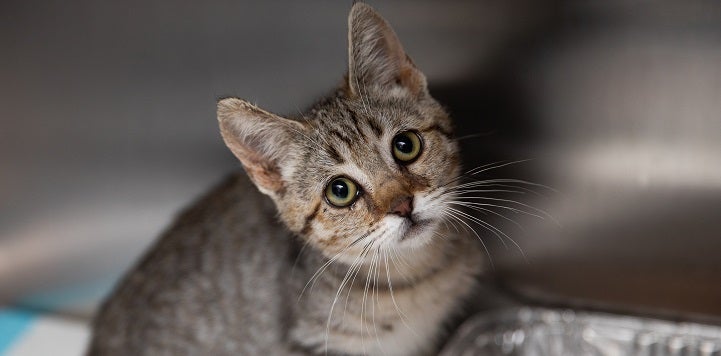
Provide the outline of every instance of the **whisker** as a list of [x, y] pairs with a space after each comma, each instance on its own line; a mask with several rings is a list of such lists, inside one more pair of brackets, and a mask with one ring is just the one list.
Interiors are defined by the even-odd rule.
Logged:
[[324, 149], [323, 145], [316, 140], [294, 126], [287, 124], [286, 127], [297, 134], [305, 138], [308, 142], [313, 144], [317, 149], [322, 151]]
[[[352, 291], [352, 288], [355, 283], [356, 278], [360, 271], [363, 263], [359, 263], [353, 272], [353, 276], [349, 286], [348, 292], [346, 295], [342, 320], [345, 320], [346, 310], [347, 312], [347, 307], [350, 295]], [[360, 255], [362, 256], [361, 261], [365, 259], [370, 252], [371, 251], [369, 247], [372, 244], [373, 240], [369, 243], [368, 243]]]
[[508, 248], [506, 244], [501, 237], [501, 235], [506, 238], [515, 245], [523, 257], [525, 262], [528, 263], [525, 253], [519, 244], [513, 239], [501, 230], [489, 223], [479, 218], [466, 213], [456, 209], [451, 208], [463, 216], [467, 217], [467, 218], [495, 234], [502, 242], [504, 247]]
[[349, 244], [348, 247], [352, 247], [353, 246], [357, 243], [369, 236], [374, 232], [377, 231], [377, 228], [375, 228], [370, 230]]
[[298, 301], [303, 297], [304, 293], [310, 284], [310, 288], [312, 289], [319, 276], [327, 269], [329, 265], [336, 261], [341, 255], [349, 250], [350, 246], [347, 246], [327, 261], [320, 267], [316, 271], [305, 285], [298, 296]]
[[469, 201], [467, 200], [472, 199], [483, 200], [483, 197], [459, 197], [455, 202], [463, 202], [463, 203], [475, 206], [483, 206], [494, 207], [511, 211], [512, 212], [532, 216], [540, 219], [544, 218], [540, 215], [531, 213], [519, 208], [498, 204]]
[[537, 191], [524, 186], [519, 185], [515, 185], [496, 183], [485, 183], [485, 181], [475, 181], [476, 185], [473, 187], [498, 187], [503, 188], [516, 189], [536, 195], [541, 197], [545, 197], [547, 196]]
[[384, 254], [385, 259], [386, 275], [392, 302], [398, 314], [401, 321], [405, 326], [407, 328], [417, 337], [419, 336], [414, 329], [410, 327], [410, 326], [407, 322], [407, 317], [398, 305], [394, 296], [391, 278], [390, 277], [388, 257], [391, 250], [389, 250], [388, 253]]
[[488, 165], [478, 167], [468, 172], [467, 174], [472, 175], [480, 174], [481, 173], [494, 169], [496, 169], [511, 165], [512, 165], [526, 162], [534, 160], [531, 158], [527, 158], [529, 159], [525, 159], [513, 161], [499, 162], [495, 165], [492, 166]]
[[449, 190], [451, 192], [459, 194], [476, 193], [509, 193], [522, 194], [526, 194], [526, 192], [517, 190], [505, 189], [470, 189], [476, 186], [468, 184], [470, 185], [459, 186]]
[[[376, 304], [380, 310], [380, 291], [378, 283], [378, 279], [380, 266], [381, 252], [380, 246], [377, 248], [378, 252], [373, 275], [374, 281], [373, 285], [374, 285], [371, 298], [372, 314], [372, 320], [376, 341], [382, 354], [386, 354], [380, 341], [380, 340], [377, 328], [377, 324], [375, 318]], [[374, 295], [377, 301], [373, 302], [373, 297]]]
[[484, 221], [471, 215], [464, 212], [458, 209], [452, 208], [449, 207], [449, 209], [455, 212], [461, 216], [466, 218], [482, 227], [495, 235], [500, 240], [504, 247], [504, 248], [508, 248], [503, 238], [493, 229], [489, 229]]
[[525, 231], [521, 224], [514, 220], [505, 216], [505, 215], [499, 213], [493, 210], [473, 205], [471, 202], [455, 201], [450, 201], [447, 203], [465, 207], [479, 212], [488, 213], [495, 215], [505, 220], [510, 222], [516, 226], [519, 230]]
[[[396, 257], [396, 259], [401, 266], [408, 270], [412, 270], [413, 269], [398, 251], [394, 246], [391, 250], [392, 253], [391, 258]], [[411, 280], [402, 270], [397, 268], [398, 273], [407, 281]]]
[[325, 345], [325, 349], [326, 355], [328, 352], [328, 346], [330, 330], [330, 326], [333, 314], [333, 311], [339, 296], [346, 284], [349, 279], [350, 274], [354, 267], [358, 263], [362, 263], [362, 258], [363, 254], [359, 254], [354, 260], [341, 282], [336, 293], [331, 306], [327, 320], [326, 325]]
[[503, 205], [489, 204], [485, 203], [471, 202], [467, 202], [473, 204], [480, 205], [484, 205], [497, 207], [506, 209], [511, 210], [533, 216], [543, 220], [547, 218], [560, 226], [553, 216], [541, 209], [514, 200], [498, 198], [486, 197], [470, 196], [459, 196], [458, 198], [459, 200], [468, 199], [487, 200], [504, 202], [519, 205], [532, 210], [543, 215], [534, 214], [518, 208], [510, 207]]
[[367, 92], [367, 88], [364, 87], [366, 86], [361, 86], [359, 81], [357, 77], [353, 79], [355, 80], [358, 91], [359, 98], [361, 99], [361, 103], [366, 115], [370, 116], [370, 112], [368, 108], [370, 104], [367, 100], [367, 96], [364, 96], [363, 91]]
[[490, 266], [491, 264], [491, 268], [495, 270], [495, 268], [493, 260], [487, 247], [485, 243], [477, 232], [461, 218], [453, 214], [456, 214], [450, 210], [448, 210], [453, 208], [446, 208], [446, 212], [449, 214], [448, 216], [454, 219], [462, 224], [470, 230], [478, 239], [481, 243], [484, 250], [485, 250], [487, 257], [488, 255]]
[[498, 130], [495, 129], [487, 132], [479, 132], [462, 136], [458, 137], [455, 138], [456, 141], [461, 141], [469, 139], [490, 136], [496, 133]]
[[533, 159], [523, 159], [525, 160], [509, 161], [500, 161], [487, 164], [476, 167], [469, 170], [465, 172], [443, 184], [443, 186], [447, 186], [461, 179], [466, 178], [471, 178], [475, 175], [491, 170], [501, 168], [509, 165], [521, 163], [526, 162]]
[[457, 225], [453, 223], [453, 221], [452, 220], [444, 219], [444, 222], [448, 223], [455, 229], [456, 233], [460, 233], [460, 231]]
[[[365, 314], [366, 306], [367, 294], [369, 289], [370, 277], [370, 270], [366, 274], [366, 280], [363, 292], [361, 307], [361, 315], [360, 313], [361, 319], [361, 343], [364, 354], [367, 354], [364, 339], [365, 341], [365, 333], [367, 330], [370, 336], [370, 330], [365, 328], [364, 327]], [[374, 253], [371, 259], [371, 265], [376, 252], [375, 248], [373, 251]]]
[[[346, 296], [344, 304], [344, 308], [343, 313], [342, 320], [345, 320], [346, 313], [350, 295], [355, 284], [355, 282], [356, 278], [360, 271], [362, 266], [362, 263], [357, 265], [355, 269], [353, 269], [352, 276]], [[363, 258], [367, 257], [367, 253], [365, 257]]]
[[300, 260], [301, 257], [306, 248], [311, 244], [308, 240], [305, 240], [299, 252], [294, 261], [291, 271], [291, 278], [294, 276], [297, 265]]
[[486, 183], [513, 183], [525, 185], [529, 186], [533, 186], [545, 189], [557, 194], [561, 194], [559, 191], [549, 186], [543, 184], [532, 182], [526, 180], [507, 178], [493, 178], [491, 179], [477, 180], [477, 182]]

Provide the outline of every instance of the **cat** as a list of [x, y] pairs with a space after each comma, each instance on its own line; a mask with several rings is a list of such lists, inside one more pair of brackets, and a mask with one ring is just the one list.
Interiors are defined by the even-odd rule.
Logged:
[[436, 353], [454, 321], [477, 290], [484, 259], [476, 239], [448, 225], [449, 206], [460, 171], [460, 157], [450, 117], [428, 92], [426, 78], [409, 58], [388, 23], [370, 6], [356, 1], [349, 14], [349, 67], [342, 86], [298, 118], [283, 118], [235, 97], [218, 101], [218, 119], [223, 140], [242, 165], [246, 173], [233, 175], [184, 212], [137, 266], [120, 283], [98, 312], [88, 355], [251, 355], [320, 354], [419, 355]]

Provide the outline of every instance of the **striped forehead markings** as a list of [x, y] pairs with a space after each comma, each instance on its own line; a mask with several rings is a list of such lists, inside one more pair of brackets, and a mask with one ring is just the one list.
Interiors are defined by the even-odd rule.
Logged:
[[330, 158], [338, 164], [341, 164], [345, 162], [345, 160], [341, 155], [336, 149], [336, 148], [331, 145], [326, 145], [326, 150], [330, 156]]
[[342, 107], [344, 112], [346, 112], [354, 127], [360, 136], [367, 140], [368, 138], [365, 133], [365, 126], [369, 127], [377, 137], [381, 137], [382, 131], [381, 127], [368, 112], [367, 109], [362, 110], [365, 111], [364, 115], [359, 115], [357, 108], [352, 105], [348, 102], [344, 101], [339, 101], [338, 104]]
[[362, 132], [358, 126], [353, 122], [349, 123], [345, 122], [327, 123], [323, 126], [326, 126], [327, 134], [346, 144], [352, 150], [356, 145], [365, 143], [367, 141], [367, 137]]
[[382, 125], [381, 125], [373, 118], [369, 117], [366, 121], [367, 121], [368, 125], [377, 137], [381, 138], [383, 134], [383, 130]]

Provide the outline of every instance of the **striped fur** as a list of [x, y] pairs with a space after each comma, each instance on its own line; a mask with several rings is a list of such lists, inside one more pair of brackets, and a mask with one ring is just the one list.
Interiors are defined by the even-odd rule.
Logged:
[[[448, 325], [474, 289], [481, 264], [480, 250], [468, 238], [442, 224], [449, 193], [460, 168], [457, 143], [452, 138], [452, 122], [441, 106], [428, 93], [423, 75], [409, 59], [389, 25], [369, 6], [356, 2], [349, 17], [349, 70], [345, 85], [297, 118], [282, 118], [234, 97], [221, 100], [217, 107], [222, 136], [260, 192], [270, 197], [284, 226], [267, 222], [272, 212], [259, 194], [247, 191], [244, 178], [229, 183], [186, 213], [148, 256], [127, 278], [106, 304], [98, 317], [91, 354], [367, 354], [418, 355], [436, 352]], [[338, 208], [323, 198], [328, 183], [337, 176], [346, 176], [358, 184], [362, 192], [351, 206]], [[392, 156], [392, 139], [403, 131], [417, 132], [424, 146], [419, 158], [407, 165], [399, 164]], [[193, 252], [207, 254], [207, 258], [182, 270], [182, 281], [173, 275], [173, 269]], [[400, 198], [412, 197], [411, 213], [406, 217], [391, 212]], [[202, 327], [202, 338], [193, 332]]]

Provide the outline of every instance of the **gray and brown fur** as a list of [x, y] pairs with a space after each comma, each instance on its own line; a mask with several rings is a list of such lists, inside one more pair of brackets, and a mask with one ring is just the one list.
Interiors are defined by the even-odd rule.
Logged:
[[[450, 189], [460, 169], [457, 145], [452, 138], [452, 122], [440, 105], [428, 95], [425, 78], [407, 56], [390, 26], [369, 5], [355, 3], [349, 16], [349, 69], [344, 85], [299, 118], [285, 119], [234, 97], [221, 100], [217, 105], [222, 137], [248, 173], [232, 177], [180, 216], [177, 221], [134, 270], [127, 275], [101, 309], [95, 322], [90, 355], [219, 355], [358, 354], [418, 355], [436, 352], [449, 322], [456, 316], [475, 287], [482, 262], [481, 251], [472, 239], [443, 224]], [[324, 198], [325, 186], [338, 175], [348, 176], [360, 185], [363, 194], [348, 208], [333, 207]], [[391, 141], [396, 134], [410, 129], [421, 136], [424, 150], [415, 162], [402, 166], [392, 158]], [[412, 214], [406, 217], [393, 214], [393, 206], [401, 199], [412, 199]]]

